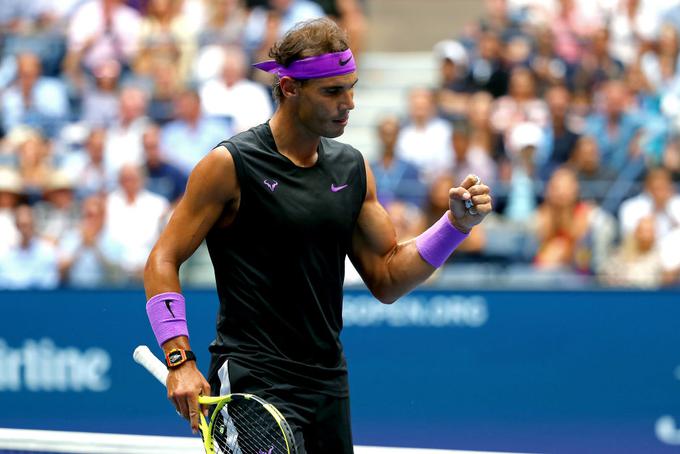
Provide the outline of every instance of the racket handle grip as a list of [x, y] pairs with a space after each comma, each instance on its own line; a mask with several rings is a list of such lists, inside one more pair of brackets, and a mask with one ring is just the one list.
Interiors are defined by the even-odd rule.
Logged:
[[133, 358], [137, 363], [141, 365], [149, 372], [160, 382], [165, 386], [167, 381], [168, 371], [164, 363], [159, 360], [150, 350], [146, 345], [141, 345], [136, 347], [133, 353]]

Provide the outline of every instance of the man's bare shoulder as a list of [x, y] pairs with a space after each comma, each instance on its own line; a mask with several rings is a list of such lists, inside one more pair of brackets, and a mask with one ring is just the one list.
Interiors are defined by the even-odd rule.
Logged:
[[188, 190], [195, 188], [197, 192], [214, 196], [226, 200], [233, 198], [238, 195], [239, 187], [233, 156], [224, 145], [220, 145], [210, 151], [201, 159], [192, 172], [189, 179]]

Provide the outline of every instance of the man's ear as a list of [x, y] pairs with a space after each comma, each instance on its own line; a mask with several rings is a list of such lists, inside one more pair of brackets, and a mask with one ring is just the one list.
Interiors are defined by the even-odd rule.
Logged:
[[298, 96], [300, 88], [300, 83], [294, 79], [289, 77], [282, 77], [279, 83], [282, 93], [285, 98], [289, 98]]

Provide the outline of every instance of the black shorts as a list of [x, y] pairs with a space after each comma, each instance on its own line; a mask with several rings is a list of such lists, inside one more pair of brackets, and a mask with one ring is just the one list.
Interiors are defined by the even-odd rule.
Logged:
[[349, 398], [316, 393], [284, 384], [269, 383], [253, 375], [250, 371], [233, 360], [227, 360], [219, 369], [217, 374], [211, 378], [211, 391], [213, 395], [223, 395], [233, 393], [251, 393], [263, 398], [280, 410], [293, 430], [299, 454], [353, 454], [353, 447], [351, 431]]

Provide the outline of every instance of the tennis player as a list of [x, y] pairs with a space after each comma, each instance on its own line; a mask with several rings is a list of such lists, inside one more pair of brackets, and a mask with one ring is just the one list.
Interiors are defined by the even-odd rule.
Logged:
[[[323, 19], [300, 23], [271, 48], [271, 60], [254, 65], [277, 76], [274, 91], [278, 106], [270, 121], [223, 141], [195, 166], [183, 197], [149, 257], [144, 274], [149, 319], [170, 368], [167, 384], [169, 398], [196, 431], [198, 424], [198, 394], [246, 392], [259, 395], [280, 409], [294, 430], [299, 451], [314, 454], [352, 453], [347, 369], [341, 343], [344, 261], [347, 254], [370, 290], [383, 303], [390, 304], [430, 276], [492, 208], [488, 187], [471, 175], [449, 192], [450, 208], [435, 225], [413, 240], [397, 244], [394, 229], [385, 211], [377, 201], [374, 178], [360, 151], [330, 139], [342, 135], [354, 106], [352, 93], [357, 82], [356, 63], [344, 32], [330, 20]], [[214, 267], [220, 304], [217, 320], [217, 335], [210, 347], [212, 359], [207, 382], [197, 369], [190, 346], [178, 269], [205, 238]], [[474, 210], [466, 210], [465, 201], [474, 203]]]

